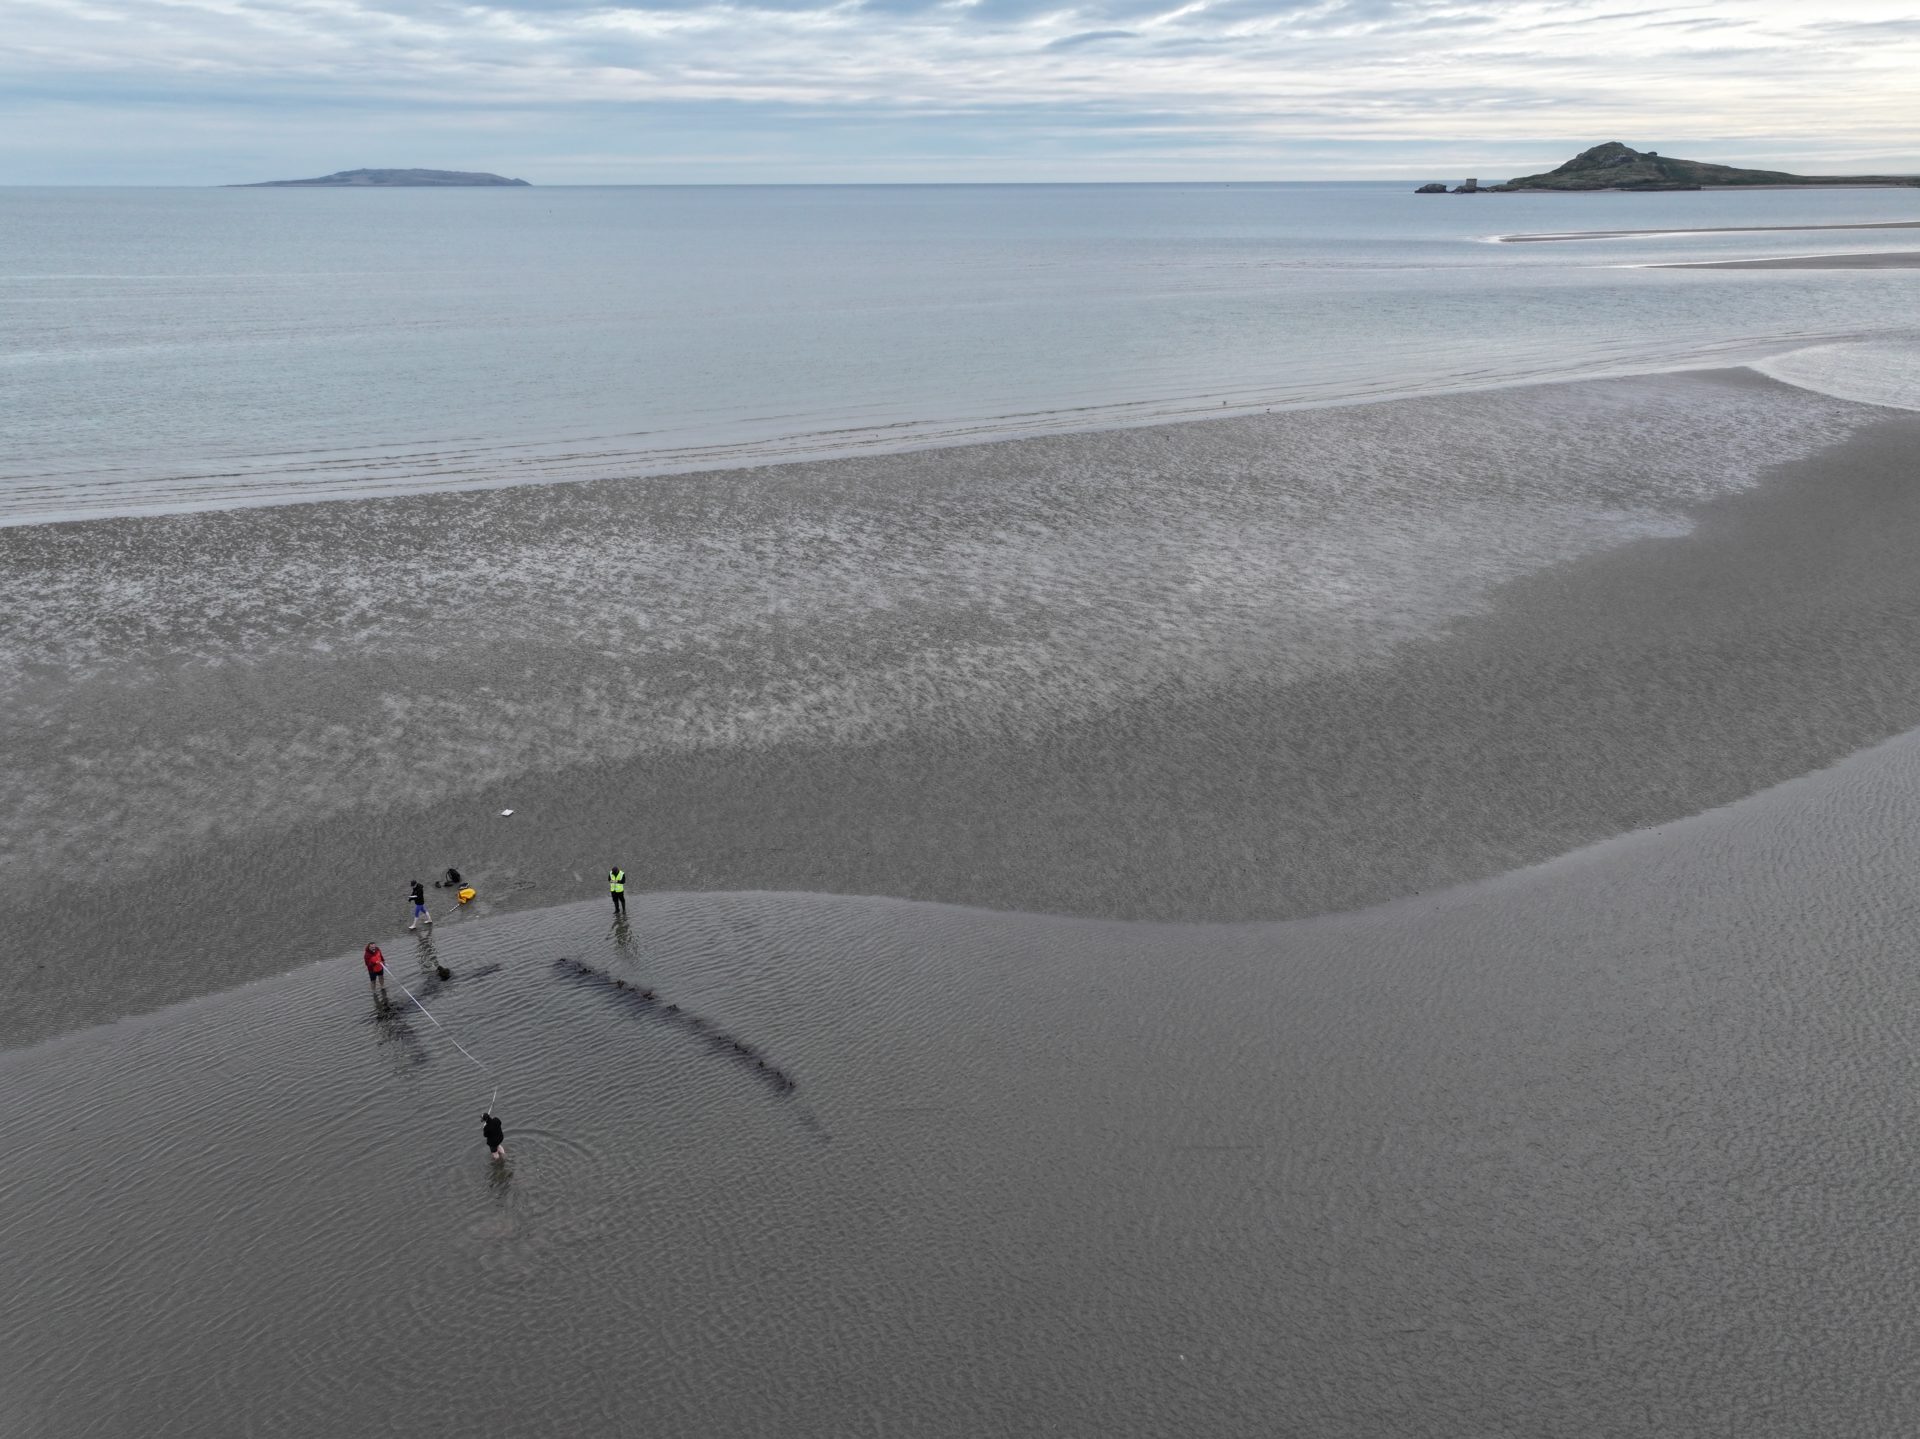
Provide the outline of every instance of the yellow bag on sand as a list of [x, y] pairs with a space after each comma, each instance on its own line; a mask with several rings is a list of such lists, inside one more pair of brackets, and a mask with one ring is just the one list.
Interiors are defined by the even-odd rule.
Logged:
[[460, 888], [457, 894], [458, 902], [464, 905], [475, 898], [477, 892], [472, 886]]

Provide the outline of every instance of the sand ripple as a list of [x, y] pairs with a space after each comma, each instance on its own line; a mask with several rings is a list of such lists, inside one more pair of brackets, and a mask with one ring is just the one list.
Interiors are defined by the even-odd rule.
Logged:
[[[481, 1074], [428, 1026], [373, 1013], [355, 957], [0, 1058], [0, 1122], [19, 1158], [0, 1182], [0, 1339], [10, 1433], [122, 1435], [264, 1430], [510, 1435], [538, 1428], [727, 1435], [1013, 1432], [1418, 1435], [1909, 1432], [1920, 1413], [1884, 1376], [1903, 1344], [1919, 1219], [1902, 1199], [1920, 997], [1908, 952], [1910, 874], [1920, 865], [1920, 733], [1743, 804], [1475, 886], [1339, 919], [1193, 929], [1003, 915], [892, 901], [772, 894], [637, 896], [625, 939], [586, 905], [468, 925], [436, 942], [454, 975], [435, 1014], [494, 1071]], [[666, 1001], [791, 1063], [837, 1141], [817, 1144], [759, 1079], [662, 1014]], [[476, 1116], [497, 1080], [512, 1163], [486, 1160]]]

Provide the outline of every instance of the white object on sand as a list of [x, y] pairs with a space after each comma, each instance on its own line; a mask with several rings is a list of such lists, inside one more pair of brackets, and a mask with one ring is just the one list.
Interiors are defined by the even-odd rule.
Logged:
[[504, 809], [499, 813], [503, 817], [510, 816], [514, 813], [514, 809]]

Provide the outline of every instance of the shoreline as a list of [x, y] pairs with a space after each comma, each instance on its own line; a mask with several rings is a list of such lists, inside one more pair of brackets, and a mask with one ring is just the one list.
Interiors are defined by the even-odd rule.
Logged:
[[1868, 270], [1920, 268], [1920, 251], [1900, 252], [1840, 253], [1836, 254], [1682, 262], [1678, 261], [1647, 264], [1640, 268], [1662, 269], [1823, 270], [1863, 269]]
[[1500, 243], [1544, 243], [1599, 239], [1734, 233], [1840, 231], [1920, 228], [1920, 220], [1910, 221], [1887, 221], [1832, 224], [1727, 226], [1684, 228], [1668, 228], [1508, 234], [1495, 237]]
[[[631, 489], [614, 483], [114, 522], [113, 582], [169, 639], [75, 623], [104, 581], [81, 562], [97, 529], [87, 525], [0, 530], [37, 660], [17, 681], [14, 785], [16, 904], [0, 918], [0, 951], [17, 1001], [0, 1026], [9, 1045], [203, 991], [214, 954], [223, 985], [345, 949], [398, 926], [405, 880], [457, 864], [482, 891], [471, 919], [596, 896], [595, 868], [624, 863], [635, 890], [781, 890], [892, 895], [1016, 911], [1227, 923], [1349, 910], [1490, 875], [1748, 794], [1920, 723], [1920, 679], [1887, 660], [1920, 513], [1901, 485], [1920, 421], [1795, 390], [1744, 372], [1700, 372], [803, 465]], [[1776, 469], [1758, 490], [1743, 469], [1828, 435], [1853, 438]], [[1582, 434], [1633, 424], [1649, 432], [1616, 454], [1584, 451]], [[1720, 672], [1732, 636], [1753, 654], [1736, 676]], [[1720, 464], [1730, 490], [1680, 497]]]
[[[553, 472], [530, 477], [465, 478], [429, 485], [416, 476], [387, 489], [377, 479], [330, 491], [243, 488], [215, 499], [136, 501], [134, 507], [0, 515], [0, 530], [169, 519], [306, 506], [361, 505], [434, 498], [451, 503], [517, 490], [681, 480], [710, 476], [723, 481], [739, 475], [909, 458], [928, 453], [1081, 438], [1094, 443], [1105, 436], [1284, 415], [1492, 395], [1624, 378], [1705, 372], [1742, 365], [1778, 348], [1778, 343], [1737, 341], [1638, 362], [1593, 362], [1567, 373], [1432, 379], [1411, 388], [1386, 390], [1363, 387], [1334, 394], [1185, 395], [1073, 409], [881, 425], [676, 448], [650, 456], [636, 455], [619, 471]], [[536, 451], [562, 445], [556, 441], [513, 446]], [[817, 442], [851, 433], [861, 438]]]

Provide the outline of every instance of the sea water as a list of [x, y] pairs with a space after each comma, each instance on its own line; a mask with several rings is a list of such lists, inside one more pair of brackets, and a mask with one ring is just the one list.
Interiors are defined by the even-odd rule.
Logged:
[[[1637, 268], [1662, 261], [1910, 247], [1912, 231], [1671, 233], [1710, 226], [1811, 225], [1920, 219], [1920, 191], [1885, 189], [1624, 195], [1415, 196], [1408, 184], [519, 188], [494, 190], [0, 189], [0, 524], [685, 470], [1731, 361], [1868, 338], [1905, 342], [1920, 294], [1920, 272], [1714, 272]], [[1667, 229], [1667, 234], [1507, 246], [1498, 235], [1603, 229]], [[1830, 351], [1793, 373], [1798, 384], [1850, 368]]]

